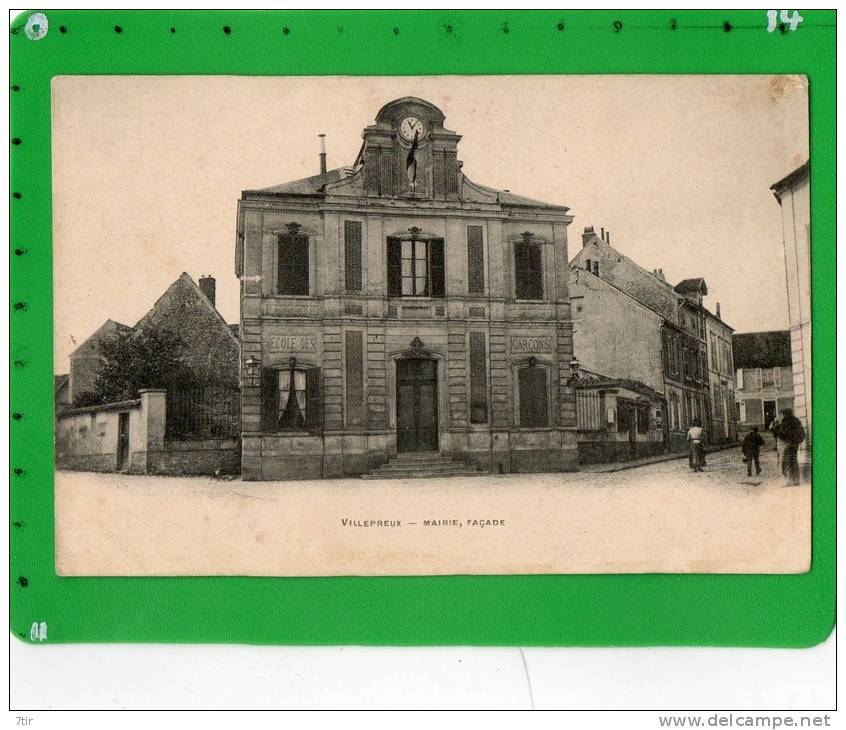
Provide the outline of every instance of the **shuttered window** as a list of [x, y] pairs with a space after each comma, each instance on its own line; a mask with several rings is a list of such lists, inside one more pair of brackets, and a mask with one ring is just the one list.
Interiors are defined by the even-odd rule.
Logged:
[[278, 236], [278, 294], [283, 295], [309, 295], [309, 241], [307, 236], [295, 234], [287, 234]]
[[521, 241], [514, 246], [515, 260], [516, 298], [524, 300], [543, 300], [543, 286], [542, 253], [541, 246], [531, 242]]
[[443, 239], [433, 239], [430, 243], [431, 286], [431, 296], [436, 297], [445, 297], [445, 272], [444, 249], [444, 243]]
[[445, 297], [445, 278], [444, 245], [443, 239], [422, 240], [398, 239], [389, 239], [387, 262], [388, 295], [392, 297], [412, 296], [425, 297]]
[[521, 427], [545, 427], [549, 425], [548, 387], [546, 369], [538, 366], [530, 366], [518, 369], [519, 397], [519, 418]]
[[468, 261], [468, 292], [472, 294], [483, 294], [485, 289], [484, 284], [484, 265], [483, 232], [481, 226], [467, 226], [467, 233]]
[[487, 366], [485, 332], [469, 332], [470, 364], [470, 422], [474, 424], [486, 424], [488, 419], [487, 394]]
[[364, 404], [363, 348], [363, 333], [359, 331], [346, 331], [345, 336], [345, 366], [346, 380], [345, 384], [346, 426], [359, 426], [363, 424]]
[[344, 224], [345, 258], [345, 290], [357, 292], [362, 290], [362, 222], [346, 220]]

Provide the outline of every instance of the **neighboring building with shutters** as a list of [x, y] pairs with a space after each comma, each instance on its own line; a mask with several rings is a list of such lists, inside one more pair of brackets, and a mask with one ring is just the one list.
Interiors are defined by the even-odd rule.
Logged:
[[733, 338], [734, 364], [736, 371], [736, 411], [740, 431], [745, 435], [754, 425], [763, 430], [769, 430], [773, 421], [784, 408], [794, 408], [794, 393], [792, 371], [791, 340], [790, 330], [735, 334]]
[[642, 428], [663, 430], [665, 447], [674, 452], [687, 448], [686, 431], [696, 421], [709, 431], [709, 440], [713, 440], [706, 337], [708, 320], [725, 325], [703, 305], [708, 288], [702, 278], [686, 279], [674, 287], [665, 280], [662, 270], [648, 271], [610, 245], [610, 234], [587, 227], [582, 236], [582, 248], [570, 262], [570, 294], [573, 307], [575, 353], [584, 368], [607, 378], [633, 380], [665, 396], [662, 409], [654, 408], [650, 411], [651, 422]]
[[367, 473], [400, 452], [437, 452], [471, 460], [491, 471], [557, 471], [577, 468], [574, 395], [568, 365], [573, 355], [568, 290], [567, 226], [573, 221], [566, 206], [546, 203], [476, 184], [464, 175], [458, 156], [459, 135], [443, 127], [444, 113], [425, 100], [408, 97], [387, 103], [363, 132], [363, 145], [353, 164], [273, 187], [243, 192], [238, 208], [236, 272], [241, 282], [243, 478], [248, 479], [318, 478]]

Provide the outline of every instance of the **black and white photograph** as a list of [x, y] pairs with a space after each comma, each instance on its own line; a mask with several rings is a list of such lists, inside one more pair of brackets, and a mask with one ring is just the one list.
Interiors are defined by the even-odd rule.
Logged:
[[52, 88], [53, 158], [56, 569], [67, 576], [241, 575], [278, 576], [589, 573], [801, 573], [810, 569], [812, 449], [808, 85], [804, 76], [672, 76], [225, 77], [59, 76]]

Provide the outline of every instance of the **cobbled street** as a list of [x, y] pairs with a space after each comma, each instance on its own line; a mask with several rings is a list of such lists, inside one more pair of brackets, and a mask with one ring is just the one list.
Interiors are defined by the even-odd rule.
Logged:
[[771, 447], [761, 456], [762, 476], [748, 478], [738, 448], [708, 454], [706, 472], [692, 474], [684, 458], [617, 471], [556, 474], [483, 475], [463, 478], [368, 481], [359, 479], [284, 482], [221, 481], [203, 477], [158, 477], [59, 471], [56, 475], [57, 567], [62, 575], [186, 575], [209, 574], [282, 575], [458, 573], [631, 572], [802, 572], [809, 566], [811, 486], [785, 487]]

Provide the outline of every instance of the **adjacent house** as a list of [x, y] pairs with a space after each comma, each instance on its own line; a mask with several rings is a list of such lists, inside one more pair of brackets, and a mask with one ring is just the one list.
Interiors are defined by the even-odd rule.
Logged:
[[[663, 396], [664, 402], [649, 411], [666, 448], [672, 451], [686, 449], [686, 431], [696, 421], [708, 430], [710, 441], [733, 439], [735, 435], [733, 416], [726, 423], [724, 416], [727, 403], [729, 412], [734, 399], [730, 360], [725, 361], [726, 350], [723, 346], [732, 329], [706, 308], [707, 283], [701, 278], [685, 279], [674, 287], [667, 282], [661, 269], [647, 271], [610, 244], [610, 234], [587, 227], [582, 235], [582, 249], [571, 259], [569, 284], [574, 322], [574, 351], [584, 369], [607, 378], [632, 380]], [[709, 346], [721, 358], [717, 372], [719, 410], [715, 411], [709, 377]], [[718, 429], [715, 425], [715, 412], [723, 419]], [[709, 343], [709, 332], [716, 335], [713, 347]]]
[[781, 208], [790, 336], [794, 401], [794, 412], [805, 427], [808, 437], [799, 454], [800, 462], [809, 460], [809, 452], [812, 440], [812, 415], [811, 286], [810, 248], [811, 244], [810, 223], [810, 176], [808, 161], [770, 187]]
[[215, 307], [216, 281], [212, 276], [200, 278], [199, 285], [186, 273], [182, 273], [167, 289], [148, 312], [133, 327], [108, 319], [71, 353], [68, 386], [68, 403], [78, 403], [81, 397], [96, 390], [97, 377], [102, 361], [99, 346], [107, 338], [119, 332], [127, 333], [148, 328], [166, 328], [177, 332], [186, 345], [183, 360], [184, 368], [195, 376], [195, 380], [211, 385], [238, 386], [238, 355], [239, 343], [237, 325], [228, 325]]
[[[215, 307], [215, 278], [208, 276], [200, 279], [199, 285], [185, 272], [158, 299], [148, 313], [132, 327], [108, 320], [72, 352], [69, 376], [56, 376], [56, 458], [59, 468], [144, 473], [211, 473], [218, 471], [236, 472], [240, 461], [239, 349], [238, 329], [226, 323]], [[103, 362], [99, 344], [118, 333], [139, 333], [152, 328], [169, 330], [178, 334], [185, 346], [180, 357], [180, 375], [184, 380], [161, 389], [142, 389], [135, 399], [103, 404], [97, 393], [97, 377]]]
[[544, 202], [475, 183], [464, 173], [457, 149], [462, 136], [444, 127], [445, 113], [426, 100], [407, 96], [384, 105], [362, 133], [363, 143], [352, 164], [327, 171], [323, 154], [320, 174], [267, 188], [244, 191], [237, 209], [236, 273], [241, 282], [243, 479], [317, 478], [366, 473], [394, 457], [429, 468], [445, 455], [497, 472], [556, 471], [577, 468], [574, 395], [568, 364], [573, 355], [568, 288], [567, 226], [573, 221], [566, 205]]
[[792, 371], [791, 336], [788, 330], [736, 334], [733, 338], [734, 366], [736, 370], [736, 410], [739, 427], [744, 434], [757, 425], [760, 430], [767, 431], [783, 408], [795, 408]]

